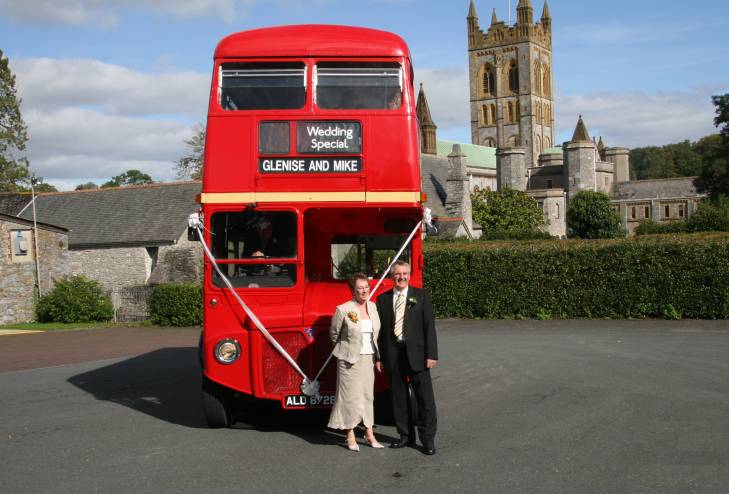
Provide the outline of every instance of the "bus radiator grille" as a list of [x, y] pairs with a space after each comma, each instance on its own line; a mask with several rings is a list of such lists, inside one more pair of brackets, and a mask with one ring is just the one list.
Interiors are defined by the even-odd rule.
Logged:
[[[264, 388], [267, 393], [277, 394], [284, 393], [299, 393], [302, 378], [296, 371], [278, 352], [270, 343], [264, 340], [263, 361], [263, 370]], [[300, 332], [285, 332], [273, 334], [279, 343], [306, 373], [307, 368], [304, 350], [307, 346], [306, 338]]]

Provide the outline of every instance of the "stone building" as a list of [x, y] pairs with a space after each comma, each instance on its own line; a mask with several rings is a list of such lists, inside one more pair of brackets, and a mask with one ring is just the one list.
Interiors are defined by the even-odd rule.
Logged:
[[[510, 26], [498, 19], [494, 10], [486, 33], [480, 28], [475, 3], [471, 0], [467, 18], [471, 129], [471, 144], [461, 144], [457, 154], [464, 154], [470, 192], [476, 187], [497, 190], [506, 187], [525, 191], [537, 201], [549, 222], [548, 230], [551, 235], [563, 237], [567, 234], [566, 211], [570, 198], [582, 190], [602, 191], [611, 196], [626, 229], [632, 233], [640, 220], [648, 218], [661, 222], [685, 218], [692, 213], [703, 196], [695, 191], [692, 177], [658, 180], [630, 181], [629, 149], [621, 147], [606, 147], [601, 139], [597, 142], [591, 138], [585, 121], [579, 117], [571, 140], [554, 147], [555, 129], [552, 72], [552, 20], [546, 0], [539, 20], [535, 22], [531, 0], [518, 0], [516, 24]], [[427, 103], [422, 86], [418, 101], [423, 147], [422, 151], [423, 187], [427, 192], [429, 187], [439, 193], [427, 203], [436, 212], [448, 202], [455, 204], [460, 199], [447, 197], [451, 193], [445, 185], [450, 164], [444, 161], [457, 143], [437, 141], [436, 128], [429, 111], [421, 113], [420, 104]], [[468, 214], [465, 210], [460, 214], [451, 208], [443, 215], [463, 218]], [[475, 166], [474, 156], [481, 156], [482, 165]]]
[[[195, 181], [42, 194], [36, 197], [36, 212], [38, 220], [68, 228], [68, 253], [65, 261], [69, 267], [68, 271], [98, 281], [108, 289], [171, 282], [189, 282], [202, 278], [202, 252], [199, 243], [187, 241], [187, 216], [197, 210], [196, 195], [201, 192], [201, 182]], [[32, 214], [29, 206], [18, 215], [29, 220]]]
[[[41, 293], [45, 293], [52, 288], [53, 279], [70, 275], [68, 244], [68, 229], [44, 223], [37, 222], [37, 235], [33, 234], [33, 221], [0, 213], [0, 251], [2, 258], [0, 262], [0, 324], [29, 322], [35, 319], [34, 305], [37, 295], [37, 284], [40, 277]], [[36, 236], [38, 248], [36, 248]]]

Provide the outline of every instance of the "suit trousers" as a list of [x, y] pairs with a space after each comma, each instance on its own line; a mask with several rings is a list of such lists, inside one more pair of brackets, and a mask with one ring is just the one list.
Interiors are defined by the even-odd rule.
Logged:
[[[426, 446], [433, 446], [437, 427], [437, 416], [430, 372], [427, 368], [421, 371], [414, 371], [407, 360], [406, 343], [398, 343], [398, 349], [397, 364], [390, 374], [391, 392], [394, 418], [397, 430], [400, 435], [414, 442], [413, 431], [417, 426], [420, 442]], [[409, 401], [408, 384], [405, 379], [408, 377], [417, 403], [417, 409], [411, 418], [409, 411]]]

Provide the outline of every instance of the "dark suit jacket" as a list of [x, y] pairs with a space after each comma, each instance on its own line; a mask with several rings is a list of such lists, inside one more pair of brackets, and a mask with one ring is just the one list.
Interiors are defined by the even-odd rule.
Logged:
[[[406, 344], [408, 360], [412, 369], [417, 372], [425, 369], [425, 359], [432, 359], [437, 360], [437, 342], [434, 317], [431, 298], [425, 290], [409, 286], [408, 291], [403, 326], [403, 334]], [[391, 372], [397, 364], [397, 343], [394, 334], [394, 325], [395, 317], [393, 305], [393, 289], [379, 296], [376, 303], [381, 323], [381, 328], [378, 341], [378, 346], [385, 369]]]

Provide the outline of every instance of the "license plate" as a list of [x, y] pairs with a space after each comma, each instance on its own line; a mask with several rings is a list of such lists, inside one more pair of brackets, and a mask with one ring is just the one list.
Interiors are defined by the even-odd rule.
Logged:
[[286, 395], [283, 400], [283, 404], [284, 408], [295, 408], [318, 407], [325, 407], [332, 406], [335, 401], [335, 395], [308, 396], [303, 394], [299, 395]]

